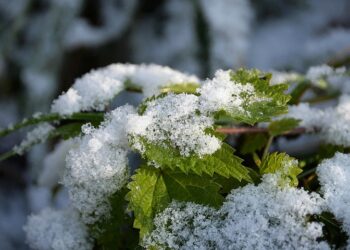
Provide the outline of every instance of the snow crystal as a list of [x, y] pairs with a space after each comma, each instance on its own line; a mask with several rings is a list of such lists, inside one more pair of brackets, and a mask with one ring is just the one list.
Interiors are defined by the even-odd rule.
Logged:
[[299, 103], [301, 104], [290, 106], [289, 107], [289, 113], [285, 116], [294, 118], [300, 120], [300, 124], [299, 125], [306, 128], [311, 131], [313, 131], [315, 127], [319, 127], [322, 123], [323, 125], [323, 120], [325, 115], [325, 111], [311, 107], [308, 103]]
[[215, 137], [205, 133], [205, 129], [213, 127], [214, 121], [212, 118], [197, 113], [199, 102], [198, 96], [187, 94], [180, 94], [178, 95], [170, 94], [162, 98], [147, 103], [147, 108], [143, 115], [131, 115], [128, 122], [127, 131], [131, 138], [134, 147], [143, 153], [142, 141], [140, 142], [141, 137], [146, 139], [150, 142], [159, 144], [166, 147], [169, 142], [171, 147], [178, 148], [182, 156], [188, 156], [194, 152], [200, 156], [214, 153], [221, 145], [220, 141]]
[[21, 142], [19, 146], [14, 146], [14, 150], [17, 154], [21, 155], [29, 148], [33, 145], [36, 144], [46, 141], [50, 135], [50, 134], [54, 129], [54, 127], [48, 123], [43, 123], [38, 126], [31, 131], [27, 133], [26, 138]]
[[308, 222], [308, 215], [319, 214], [324, 210], [324, 201], [317, 193], [309, 193], [304, 190], [291, 187], [278, 188], [276, 178], [272, 175], [265, 175], [262, 183], [257, 186], [251, 184], [239, 189], [233, 190], [219, 210], [191, 203], [182, 203], [174, 202], [155, 218], [155, 229], [144, 241], [145, 247], [157, 245], [163, 248], [184, 249], [308, 249], [330, 249], [327, 243], [318, 239], [323, 236], [322, 224], [315, 222]]
[[272, 77], [270, 81], [270, 84], [273, 85], [277, 85], [277, 84], [293, 82], [297, 81], [300, 77], [299, 73], [291, 72], [277, 71], [273, 70], [269, 72], [273, 73], [272, 74]]
[[337, 68], [333, 68], [327, 65], [318, 65], [320, 66], [316, 66], [310, 67], [306, 75], [307, 80], [308, 79], [314, 84], [318, 86], [325, 87], [319, 84], [322, 84], [322, 80], [327, 82], [331, 88], [333, 88], [342, 92], [342, 94], [350, 94], [350, 79], [349, 75], [346, 74], [346, 68], [344, 67]]
[[183, 74], [170, 68], [152, 64], [147, 65], [117, 64], [113, 64], [106, 67], [91, 71], [75, 81], [74, 86], [53, 102], [51, 111], [59, 113], [63, 115], [69, 115], [75, 112], [93, 110], [91, 109], [102, 111], [109, 102], [119, 93], [124, 89], [124, 85], [127, 80], [131, 81], [133, 85], [140, 87], [143, 91], [145, 96], [148, 97], [160, 93], [160, 87], [174, 83], [178, 83], [199, 82], [198, 78], [192, 75]]
[[350, 95], [342, 95], [339, 99], [339, 103], [336, 107], [332, 108], [328, 108], [323, 110], [317, 108], [311, 107], [306, 103], [300, 103], [299, 105], [291, 106], [289, 108], [289, 113], [284, 116], [288, 117], [292, 117], [301, 120], [300, 125], [304, 127], [310, 131], [317, 130], [320, 134], [321, 138], [328, 142], [333, 144], [346, 146], [350, 146]]
[[255, 89], [253, 85], [249, 83], [245, 84], [238, 83], [232, 80], [230, 75], [231, 71], [229, 70], [227, 71], [219, 70], [215, 73], [215, 77], [211, 80], [206, 80], [202, 86], [197, 90], [200, 95], [200, 109], [203, 113], [219, 111], [220, 110], [224, 110], [231, 113], [232, 111], [247, 112], [243, 109], [242, 105], [248, 101], [252, 103], [262, 101], [266, 101], [266, 98], [260, 98], [256, 96]]
[[321, 190], [324, 195], [324, 197], [330, 210], [336, 217], [338, 219], [343, 222], [343, 228], [347, 233], [350, 237], [350, 208], [349, 210], [350, 202], [350, 188], [349, 184], [350, 180], [350, 155], [347, 154], [337, 153], [333, 158], [325, 160], [318, 166], [317, 171], [318, 178], [320, 182], [321, 186]]
[[125, 128], [127, 115], [131, 114], [135, 112], [132, 106], [127, 105], [118, 108], [107, 115], [105, 122], [103, 122], [97, 130], [85, 125], [84, 132], [88, 133], [77, 141], [77, 147], [71, 149], [68, 154], [66, 160], [66, 169], [63, 178], [63, 183], [68, 189], [70, 198], [73, 205], [82, 215], [83, 221], [88, 224], [93, 223], [103, 216], [108, 216], [110, 209], [108, 198], [117, 191], [124, 185], [128, 175], [127, 161], [128, 147], [128, 143]]
[[87, 250], [93, 248], [92, 240], [89, 238], [88, 229], [81, 221], [77, 212], [74, 209], [58, 210], [45, 209], [39, 214], [30, 216], [27, 223], [24, 227], [27, 236], [27, 240], [31, 248], [41, 250], [64, 250], [68, 249], [75, 250]]
[[199, 79], [193, 75], [188, 75], [172, 69], [168, 67], [151, 64], [149, 65], [141, 65], [135, 68], [135, 72], [129, 76], [129, 78], [133, 84], [142, 88], [145, 96], [148, 97], [160, 93], [159, 88], [163, 86], [169, 85], [173, 83], [199, 83]]
[[215, 209], [208, 207], [188, 202], [189, 203], [182, 203], [173, 201], [161, 214], [158, 214], [154, 220], [155, 230], [148, 236], [144, 240], [143, 244], [147, 248], [155, 245], [161, 249], [207, 249], [218, 247], [215, 243], [215, 239], [220, 239], [220, 228], [219, 230], [220, 223], [218, 213]]

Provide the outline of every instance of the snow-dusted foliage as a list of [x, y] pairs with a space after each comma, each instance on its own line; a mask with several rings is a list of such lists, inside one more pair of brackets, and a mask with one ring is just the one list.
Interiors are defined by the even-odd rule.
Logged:
[[37, 215], [31, 215], [29, 218], [27, 223], [24, 228], [27, 234], [27, 240], [29, 244], [33, 249], [44, 250], [64, 250], [68, 249], [77, 250], [86, 250], [93, 249], [92, 241], [88, 233], [88, 229], [81, 221], [78, 213], [74, 209], [58, 210], [46, 209]]
[[42, 142], [46, 141], [50, 135], [50, 133], [55, 129], [52, 125], [48, 123], [44, 123], [34, 129], [28, 133], [27, 134], [26, 139], [22, 141], [20, 145], [15, 147], [14, 150], [17, 154], [22, 154], [29, 148], [33, 145]]
[[183, 74], [170, 68], [152, 64], [148, 65], [116, 64], [112, 64], [112, 65], [96, 70], [91, 71], [75, 81], [74, 85], [65, 93], [53, 102], [52, 108], [52, 112], [56, 112], [64, 115], [68, 115], [77, 112], [82, 111], [97, 110], [102, 111], [107, 104], [119, 93], [126, 88], [126, 81], [130, 81], [132, 85], [134, 85], [142, 89], [144, 94], [147, 97], [160, 93], [160, 88], [174, 83], [178, 84], [183, 83], [198, 83], [198, 78], [192, 75]]
[[322, 87], [326, 87], [325, 84], [329, 84], [329, 87], [342, 92], [342, 94], [350, 94], [350, 77], [346, 71], [346, 68], [344, 67], [337, 68], [333, 68], [327, 65], [318, 65], [320, 66], [316, 66], [310, 67], [306, 74], [306, 78], [310, 80], [314, 85]]
[[258, 96], [253, 85], [250, 83], [243, 84], [239, 82], [235, 82], [231, 79], [231, 75], [232, 71], [226, 71], [218, 70], [215, 74], [215, 78], [205, 81], [202, 87], [197, 91], [200, 95], [200, 110], [204, 113], [211, 112], [215, 112], [219, 110], [223, 110], [229, 113], [236, 112], [241, 113], [247, 112], [243, 107], [250, 105], [250, 104], [270, 100], [267, 98], [262, 98]]
[[294, 118], [302, 120], [301, 121], [300, 125], [312, 131], [318, 131], [323, 139], [328, 142], [333, 144], [346, 146], [346, 147], [350, 146], [350, 127], [349, 123], [350, 119], [349, 115], [350, 109], [350, 96], [346, 95], [342, 95], [339, 100], [339, 104], [335, 108], [330, 107], [330, 108], [321, 109], [314, 107], [310, 107], [309, 103], [301, 103], [298, 105], [289, 107], [289, 113], [285, 116]]
[[161, 99], [157, 99], [147, 103], [147, 108], [142, 115], [134, 115], [129, 118], [127, 129], [132, 138], [132, 143], [135, 148], [142, 152], [144, 151], [142, 140], [146, 139], [149, 143], [155, 143], [164, 146], [169, 142], [171, 147], [178, 148], [182, 156], [190, 156], [193, 152], [201, 156], [214, 153], [221, 146], [221, 142], [216, 137], [206, 134], [205, 130], [209, 128], [213, 128], [214, 121], [212, 118], [198, 114], [199, 104], [199, 100], [198, 96], [185, 94], [175, 95], [171, 94]]
[[349, 188], [350, 174], [350, 155], [347, 154], [337, 153], [333, 158], [325, 160], [318, 166], [317, 172], [318, 176], [321, 186], [321, 190], [323, 194], [326, 201], [327, 205], [332, 213], [336, 216], [336, 218], [343, 222], [343, 228], [347, 233], [350, 237], [350, 212], [349, 208], [350, 202], [350, 192]]
[[[329, 221], [322, 217], [334, 214], [345, 231], [349, 234], [346, 187], [348, 176], [345, 167], [349, 156], [337, 154], [333, 159], [324, 161], [317, 169], [324, 196], [298, 187], [303, 171], [301, 162], [283, 152], [269, 152], [274, 137], [279, 137], [294, 130], [298, 133], [316, 133], [327, 142], [346, 147], [350, 146], [349, 110], [350, 96], [342, 94], [335, 106], [321, 109], [302, 102], [301, 96], [287, 110], [291, 97], [285, 93], [294, 94], [302, 86], [302, 94], [306, 91], [322, 91], [326, 93], [343, 88], [330, 83], [332, 77], [346, 77], [347, 69], [335, 69], [325, 66], [310, 69], [306, 75], [282, 72], [270, 85], [271, 74], [255, 70], [218, 70], [213, 78], [201, 81], [195, 76], [181, 73], [170, 68], [154, 65], [113, 64], [89, 73], [78, 79], [72, 87], [53, 102], [52, 112], [47, 115], [38, 114], [1, 132], [5, 134], [23, 126], [39, 124], [15, 150], [19, 154], [34, 144], [55, 136], [70, 140], [61, 143], [45, 158], [43, 171], [38, 178], [37, 185], [31, 185], [27, 194], [28, 198], [36, 204], [30, 208], [40, 214], [30, 217], [25, 228], [29, 245], [36, 249], [89, 249], [127, 244], [121, 235], [133, 227], [140, 229], [138, 237], [142, 246], [177, 249], [330, 249], [336, 244], [329, 235]], [[235, 151], [216, 127], [224, 123], [245, 124], [242, 128], [225, 128], [240, 131], [262, 132], [261, 137], [251, 138], [252, 142], [243, 141], [244, 150], [253, 157], [255, 166], [244, 166], [251, 160], [245, 161], [235, 155]], [[143, 92], [146, 97], [137, 109], [127, 104], [110, 111], [106, 107], [119, 92], [129, 89]], [[130, 171], [129, 158], [133, 150], [140, 154], [142, 161], [135, 171]], [[66, 193], [70, 201], [55, 197], [50, 201], [51, 189], [63, 198]], [[46, 209], [42, 210], [45, 206], [65, 208], [58, 211]], [[126, 207], [134, 213], [124, 214]]]
[[273, 175], [266, 175], [259, 186], [249, 185], [242, 188], [233, 190], [227, 197], [223, 205], [219, 210], [191, 203], [173, 203], [155, 218], [155, 229], [145, 241], [146, 246], [156, 245], [163, 248], [180, 249], [330, 249], [327, 242], [317, 240], [323, 236], [322, 224], [315, 222], [308, 222], [308, 215], [321, 213], [324, 209], [324, 201], [317, 193], [309, 193], [304, 190], [291, 187], [278, 187], [276, 179]]
[[63, 178], [63, 183], [68, 189], [71, 201], [73, 205], [81, 214], [84, 222], [90, 224], [95, 222], [103, 216], [107, 216], [110, 211], [109, 201], [109, 197], [121, 188], [125, 183], [129, 175], [128, 168], [128, 157], [127, 159], [128, 148], [126, 134], [126, 119], [128, 115], [134, 113], [134, 109], [128, 105], [117, 109], [108, 114], [106, 120], [98, 129], [94, 129], [88, 124], [83, 127], [84, 136], [76, 141], [77, 146], [70, 150], [66, 159], [67, 165]]
[[[0, 189], [0, 249], [135, 249], [139, 246], [159, 249], [350, 249], [349, 185], [350, 181], [350, 98], [349, 43], [350, 37], [349, 0], [170, 0], [162, 1], [112, 0], [87, 1], [79, 0], [0, 0]], [[30, 119], [20, 118], [34, 113]]]

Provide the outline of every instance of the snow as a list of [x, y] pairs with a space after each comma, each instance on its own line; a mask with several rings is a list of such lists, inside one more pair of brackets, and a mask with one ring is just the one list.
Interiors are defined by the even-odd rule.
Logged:
[[155, 218], [155, 229], [144, 241], [146, 247], [155, 245], [164, 249], [168, 247], [175, 249], [306, 249], [330, 249], [327, 242], [317, 240], [323, 236], [322, 224], [315, 222], [308, 222], [308, 215], [319, 214], [324, 210], [325, 202], [318, 193], [309, 193], [305, 190], [292, 187], [277, 187], [278, 180], [272, 175], [265, 175], [262, 182], [257, 186], [250, 184], [242, 188], [233, 190], [227, 197], [222, 207], [218, 210], [208, 207], [191, 203], [184, 203], [174, 202]]
[[[321, 186], [321, 191], [323, 194], [330, 211], [335, 215], [338, 220], [342, 222], [342, 227], [350, 237], [350, 212], [349, 208], [350, 204], [350, 188], [349, 184], [350, 178], [350, 154], [337, 153], [333, 158], [324, 160], [317, 168], [317, 173]], [[350, 242], [348, 242], [348, 247], [350, 247]]]
[[310, 107], [309, 103], [300, 103], [299, 105], [289, 106], [289, 113], [284, 116], [289, 117], [295, 118], [301, 120], [300, 126], [304, 127], [311, 132], [316, 130], [318, 132], [322, 139], [329, 143], [338, 145], [342, 145], [346, 147], [350, 146], [350, 118], [349, 114], [350, 110], [350, 95], [342, 95], [339, 99], [339, 104], [335, 107], [331, 107], [324, 109], [319, 109], [315, 107]]
[[50, 135], [50, 134], [54, 129], [54, 127], [48, 123], [42, 123], [31, 131], [27, 133], [26, 138], [21, 142], [19, 146], [14, 146], [14, 150], [17, 154], [21, 155], [29, 148], [33, 145], [36, 144], [46, 141]]
[[146, 139], [150, 143], [157, 144], [166, 147], [170, 146], [179, 149], [181, 155], [185, 156], [189, 156], [194, 153], [200, 156], [213, 153], [220, 148], [221, 143], [216, 137], [209, 135], [204, 131], [208, 128], [213, 128], [214, 120], [204, 115], [197, 114], [199, 99], [197, 96], [189, 94], [178, 94], [180, 95], [169, 94], [163, 98], [157, 99], [147, 103], [147, 108], [143, 115], [130, 115], [127, 127], [127, 131], [131, 139], [133, 147], [142, 152], [144, 151], [142, 139]]
[[160, 88], [174, 83], [178, 83], [199, 82], [198, 78], [192, 75], [184, 74], [170, 68], [152, 64], [148, 65], [118, 64], [113, 64], [106, 67], [91, 71], [75, 81], [72, 87], [65, 93], [64, 93], [55, 100], [52, 105], [51, 111], [63, 115], [70, 115], [76, 112], [95, 110], [102, 111], [113, 98], [123, 90], [124, 90], [126, 81], [130, 80], [134, 86], [141, 87], [146, 98], [160, 93]]
[[28, 219], [27, 223], [24, 227], [27, 237], [27, 241], [31, 248], [41, 250], [64, 250], [68, 249], [77, 250], [86, 250], [93, 249], [92, 241], [88, 234], [88, 228], [81, 222], [78, 212], [72, 209], [60, 210], [53, 210], [48, 208], [36, 215], [31, 215]]
[[72, 204], [81, 214], [84, 223], [91, 224], [104, 217], [108, 217], [110, 211], [109, 198], [123, 186], [127, 180], [129, 174], [127, 153], [128, 155], [128, 146], [125, 127], [127, 116], [135, 112], [133, 107], [127, 105], [117, 109], [106, 115], [106, 120], [96, 129], [89, 126], [84, 126], [83, 130], [86, 134], [75, 141], [76, 146], [69, 151], [66, 160], [66, 168], [64, 172], [62, 183], [67, 187]]

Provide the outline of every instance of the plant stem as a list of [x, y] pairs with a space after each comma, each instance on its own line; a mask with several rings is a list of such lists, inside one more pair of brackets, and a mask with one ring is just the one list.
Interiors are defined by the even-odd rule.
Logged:
[[316, 171], [317, 167], [313, 167], [315, 168], [312, 168], [303, 172], [302, 173], [298, 175], [298, 179], [301, 179], [309, 175], [310, 174], [314, 173]]
[[15, 131], [25, 127], [35, 125], [44, 122], [52, 122], [64, 120], [69, 120], [90, 121], [102, 121], [105, 114], [101, 113], [75, 113], [69, 116], [60, 116], [60, 115], [56, 113], [51, 113], [53, 114], [44, 114], [39, 116], [26, 119], [23, 120], [23, 121], [12, 126], [10, 126], [6, 129], [0, 131], [0, 137], [3, 137]]
[[5, 160], [16, 155], [16, 152], [12, 150], [10, 151], [9, 151], [0, 155], [0, 162]]
[[263, 153], [262, 158], [263, 159], [266, 157], [269, 151], [269, 150], [274, 138], [274, 136], [270, 135], [267, 142]]
[[[250, 127], [237, 127], [229, 128], [225, 127], [227, 128], [218, 128], [217, 131], [226, 134], [243, 134], [262, 133], [268, 133], [268, 128]], [[300, 127], [286, 132], [282, 134], [285, 135], [294, 135], [301, 134], [306, 132], [306, 129], [302, 127]]]

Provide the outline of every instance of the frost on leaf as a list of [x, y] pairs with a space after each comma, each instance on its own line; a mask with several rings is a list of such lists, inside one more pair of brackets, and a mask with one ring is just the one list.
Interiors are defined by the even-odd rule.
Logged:
[[298, 180], [297, 176], [303, 171], [299, 166], [298, 161], [294, 158], [291, 157], [284, 153], [273, 153], [266, 156], [262, 161], [260, 168], [260, 172], [263, 176], [263, 174], [274, 174], [276, 179], [278, 179], [278, 184], [282, 187], [286, 185], [294, 186], [298, 186]]
[[239, 180], [250, 180], [248, 172], [241, 164], [241, 159], [233, 155], [233, 149], [229, 146], [221, 142], [222, 139], [215, 135], [212, 131], [214, 127], [214, 121], [212, 117], [198, 113], [199, 98], [195, 95], [183, 94], [175, 95], [170, 93], [169, 95], [148, 101], [147, 106], [141, 115], [130, 115], [127, 128], [131, 143], [133, 148], [137, 149], [141, 154], [157, 167], [166, 167], [174, 169], [179, 169], [186, 173], [191, 171], [200, 175], [204, 173], [211, 175], [217, 173], [226, 177], [233, 177]]
[[201, 115], [197, 112], [198, 108], [198, 97], [194, 95], [184, 94], [175, 95], [171, 94], [164, 97], [156, 99], [147, 103], [147, 107], [142, 115], [135, 115], [129, 119], [128, 126], [128, 132], [132, 137], [133, 147], [144, 153], [144, 146], [142, 142], [142, 138], [148, 142], [165, 147], [177, 148], [182, 156], [189, 156], [194, 153], [200, 156], [213, 153], [221, 147], [221, 141], [215, 137], [205, 132], [206, 129], [213, 128], [214, 122], [213, 118], [207, 116]]
[[84, 222], [90, 224], [94, 223], [102, 217], [108, 216], [110, 209], [108, 198], [124, 186], [128, 176], [128, 161], [127, 157], [128, 151], [128, 145], [125, 126], [127, 115], [131, 114], [135, 112], [133, 107], [126, 105], [115, 110], [108, 114], [105, 122], [102, 123], [98, 129], [93, 128], [89, 126], [84, 126], [82, 131], [86, 134], [79, 140], [78, 146], [70, 150], [66, 159], [66, 169], [63, 178], [63, 183], [68, 189], [73, 206], [81, 213]]
[[252, 124], [257, 122], [268, 121], [271, 117], [282, 114], [287, 112], [287, 103], [290, 97], [283, 92], [289, 87], [285, 84], [269, 86], [271, 75], [264, 75], [260, 72], [256, 70], [247, 70], [241, 69], [237, 71], [224, 71], [220, 70], [216, 72], [215, 77], [211, 80], [207, 80], [198, 90], [200, 97], [200, 108], [201, 112], [217, 113], [220, 112], [231, 117], [234, 121]]
[[40, 214], [29, 216], [27, 224], [23, 227], [26, 233], [27, 241], [31, 248], [41, 250], [64, 250], [68, 249], [75, 250], [88, 250], [93, 249], [93, 243], [88, 233], [88, 229], [84, 223], [80, 219], [78, 212], [70, 208], [63, 210], [44, 209]]
[[132, 182], [129, 183], [128, 187], [130, 190], [127, 196], [127, 200], [129, 201], [129, 209], [133, 211], [135, 216], [134, 226], [140, 230], [141, 239], [153, 229], [153, 220], [155, 215], [165, 209], [172, 200], [189, 201], [194, 201], [203, 204], [214, 206], [219, 206], [222, 202], [222, 196], [218, 193], [221, 186], [208, 178], [208, 177], [191, 174], [185, 174], [179, 171], [161, 171], [152, 167], [142, 166], [132, 178]]
[[324, 201], [317, 193], [309, 193], [301, 189], [286, 186], [282, 188], [277, 185], [277, 181], [273, 175], [266, 175], [262, 183], [257, 186], [250, 184], [242, 188], [233, 190], [219, 210], [204, 206], [191, 203], [184, 203], [174, 202], [154, 219], [155, 229], [145, 240], [145, 247], [155, 246], [161, 249], [285, 249], [330, 249], [327, 243], [319, 239], [323, 236], [322, 224], [315, 222], [308, 222], [308, 216], [314, 214], [320, 214], [324, 207]]

